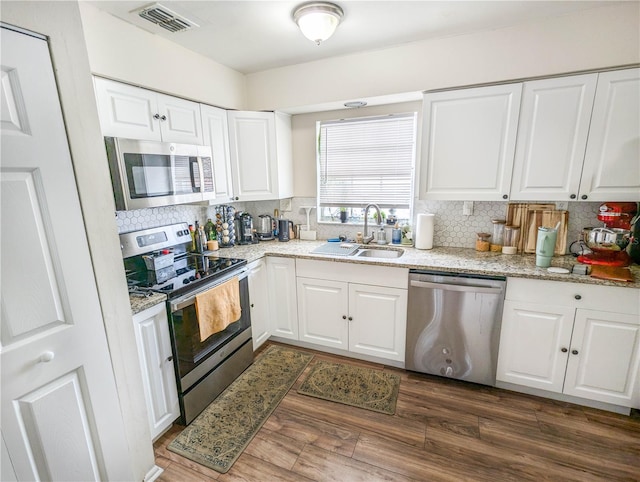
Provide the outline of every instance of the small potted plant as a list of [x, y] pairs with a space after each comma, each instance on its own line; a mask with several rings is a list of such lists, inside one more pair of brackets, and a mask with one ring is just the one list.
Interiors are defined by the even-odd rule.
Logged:
[[340, 210], [340, 219], [341, 223], [346, 223], [347, 221], [347, 211], [345, 207], [341, 207]]

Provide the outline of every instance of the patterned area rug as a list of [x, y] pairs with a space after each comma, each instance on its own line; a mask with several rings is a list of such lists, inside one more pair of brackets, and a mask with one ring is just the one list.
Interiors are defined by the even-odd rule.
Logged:
[[237, 379], [187, 427], [169, 444], [168, 449], [198, 463], [211, 468], [221, 473], [226, 473], [283, 398], [314, 356], [312, 354], [274, 345], [270, 347]]
[[378, 370], [342, 364], [318, 361], [312, 368], [309, 374], [299, 388], [297, 393], [354, 406], [392, 415], [395, 413], [400, 381], [399, 375]]

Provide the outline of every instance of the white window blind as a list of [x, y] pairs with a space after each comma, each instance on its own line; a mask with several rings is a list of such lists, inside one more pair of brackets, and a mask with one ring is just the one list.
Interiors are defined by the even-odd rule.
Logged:
[[372, 202], [384, 207], [409, 208], [411, 199], [412, 174], [415, 156], [416, 114], [411, 113], [378, 117], [374, 117], [320, 122], [318, 144], [318, 202], [320, 206], [360, 207]]

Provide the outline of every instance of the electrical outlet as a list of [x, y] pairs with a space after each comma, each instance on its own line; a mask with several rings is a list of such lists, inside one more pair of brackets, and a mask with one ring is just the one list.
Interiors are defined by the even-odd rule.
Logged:
[[568, 208], [568, 202], [566, 201], [559, 201], [555, 203], [556, 205], [556, 209], [559, 210], [567, 210]]
[[280, 211], [283, 212], [288, 212], [292, 210], [292, 201], [291, 197], [286, 199], [281, 199], [280, 202]]
[[464, 201], [463, 204], [463, 213], [461, 214], [468, 216], [473, 215], [473, 201]]

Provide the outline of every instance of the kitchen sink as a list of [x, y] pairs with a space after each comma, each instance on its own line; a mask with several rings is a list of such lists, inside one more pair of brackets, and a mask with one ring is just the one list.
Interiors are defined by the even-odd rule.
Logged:
[[392, 259], [401, 257], [404, 253], [404, 250], [398, 249], [384, 249], [368, 248], [364, 248], [358, 250], [354, 255], [358, 257], [377, 258], [381, 258]]

